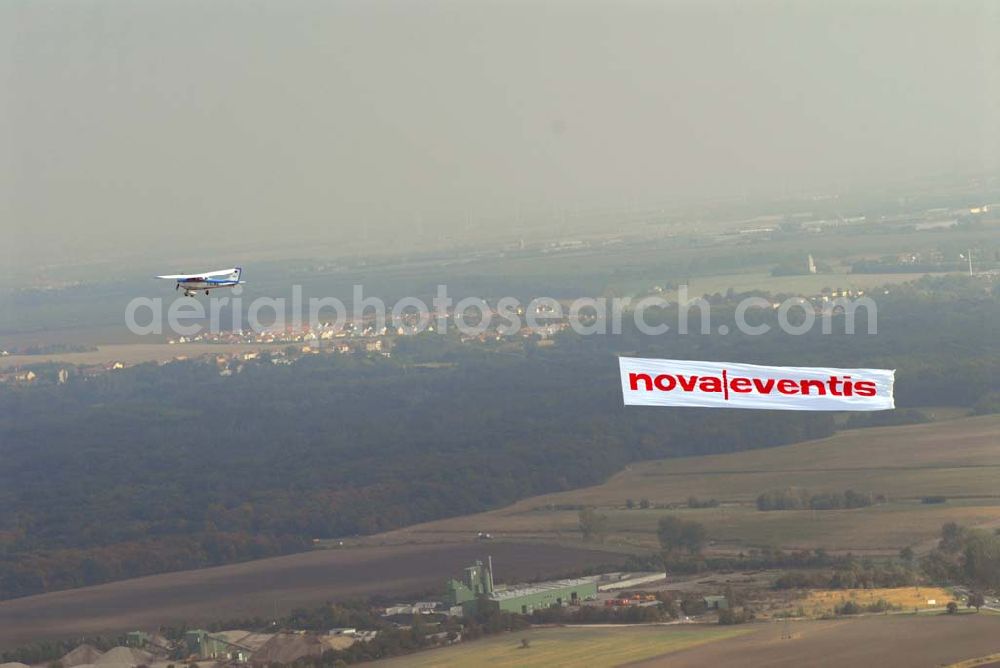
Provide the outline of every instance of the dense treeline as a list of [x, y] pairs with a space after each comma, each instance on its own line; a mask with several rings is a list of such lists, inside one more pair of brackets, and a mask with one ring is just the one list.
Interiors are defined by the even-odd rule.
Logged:
[[778, 589], [797, 589], [810, 588], [833, 589], [849, 589], [894, 588], [914, 585], [921, 581], [923, 575], [914, 565], [894, 562], [884, 563], [875, 563], [851, 559], [846, 563], [839, 564], [837, 569], [832, 572], [818, 571], [795, 571], [787, 573], [776, 579], [774, 586]]
[[432, 354], [452, 366], [416, 366], [407, 362], [430, 355], [416, 342], [392, 359], [356, 359], [343, 356], [309, 356], [290, 366], [248, 363], [239, 375], [220, 377], [213, 363], [193, 362], [140, 366], [88, 381], [0, 394], [0, 428], [4, 462], [0, 475], [0, 593], [7, 597], [149, 573], [258, 557], [300, 548], [313, 539], [370, 533], [430, 519], [487, 509], [530, 495], [597, 483], [633, 460], [760, 447], [825, 436], [833, 432], [831, 416], [800, 414], [776, 420], [765, 412], [721, 412], [708, 424], [699, 411], [625, 411], [621, 405], [614, 357], [569, 355], [557, 360], [496, 354], [464, 348]]
[[1000, 533], [964, 527], [952, 521], [943, 525], [938, 546], [918, 561], [911, 548], [904, 548], [898, 560], [878, 561], [847, 556], [822, 560], [807, 565], [833, 568], [829, 570], [787, 572], [776, 580], [775, 587], [780, 589], [801, 588], [872, 588], [909, 586], [923, 582], [959, 584], [986, 591], [1000, 589]]
[[965, 527], [953, 522], [943, 524], [941, 537], [937, 548], [921, 559], [921, 567], [934, 581], [960, 583], [976, 588], [995, 591], [1000, 589], [1000, 530], [992, 532]]
[[[668, 573], [697, 572], [709, 569], [724, 571], [774, 568], [817, 569], [805, 571], [794, 570], [779, 577], [775, 583], [777, 589], [800, 588], [863, 588], [908, 586], [919, 581], [921, 574], [913, 559], [912, 549], [901, 555], [899, 560], [878, 562], [868, 559], [857, 560], [852, 554], [833, 556], [820, 548], [814, 551], [802, 550], [786, 554], [779, 549], [753, 550], [749, 556], [741, 552], [736, 558], [728, 557], [705, 558], [701, 550], [709, 537], [706, 528], [698, 522], [668, 516], [660, 519], [658, 527], [658, 539], [663, 550], [658, 557], [646, 557], [647, 563], [653, 563], [656, 570], [664, 570]], [[740, 623], [749, 619], [739, 616], [720, 618], [722, 624]]]
[[[997, 330], [997, 297], [947, 285], [918, 284], [879, 302], [878, 334], [788, 336], [775, 329], [767, 335], [640, 336], [629, 323], [620, 337], [566, 335], [556, 347], [495, 350], [459, 345], [436, 334], [400, 339], [391, 359], [333, 355], [307, 356], [288, 367], [272, 365], [265, 359], [245, 364], [241, 373], [222, 378], [214, 364], [195, 361], [142, 365], [89, 380], [73, 379], [65, 385], [0, 390], [0, 597], [9, 597], [139, 575], [246, 559], [302, 549], [314, 539], [371, 533], [431, 519], [485, 510], [531, 495], [598, 483], [633, 460], [745, 450], [828, 436], [834, 425], [831, 414], [717, 410], [681, 409], [624, 409], [618, 387], [616, 354], [790, 364], [897, 367], [897, 406], [973, 405], [999, 389], [995, 340], [983, 333]], [[732, 312], [730, 301], [719, 296], [712, 319]]]
[[678, 618], [678, 609], [674, 600], [668, 595], [660, 596], [659, 605], [641, 606], [597, 606], [585, 605], [577, 607], [566, 607], [556, 606], [534, 610], [529, 617], [532, 624], [632, 624], [662, 622]]
[[756, 500], [757, 509], [763, 511], [812, 509], [817, 510], [850, 509], [866, 507], [877, 503], [884, 502], [884, 496], [861, 493], [849, 489], [842, 493], [835, 492], [814, 494], [805, 489], [799, 488], [788, 488], [783, 490], [774, 490], [765, 492], [759, 495]]
[[121, 542], [110, 545], [85, 548], [69, 548], [41, 551], [28, 554], [13, 552], [0, 555], [0, 568], [4, 569], [2, 585], [10, 588], [15, 596], [19, 590], [40, 591], [71, 588], [132, 577], [141, 572], [152, 573], [217, 565], [302, 551], [312, 544], [303, 537], [288, 535], [251, 534], [244, 532], [223, 532], [213, 531], [189, 535], [165, 536]]

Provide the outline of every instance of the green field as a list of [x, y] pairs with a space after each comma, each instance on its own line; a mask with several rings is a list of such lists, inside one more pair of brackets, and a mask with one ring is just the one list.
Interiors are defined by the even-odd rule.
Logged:
[[[504, 509], [418, 525], [378, 537], [388, 541], [466, 540], [478, 531], [490, 531], [497, 538], [515, 538], [566, 543], [580, 540], [576, 505], [592, 505], [609, 518], [609, 531], [603, 546], [625, 550], [656, 547], [656, 524], [661, 516], [673, 514], [705, 523], [715, 551], [734, 551], [761, 546], [883, 553], [892, 553], [906, 546], [930, 544], [946, 521], [975, 526], [1000, 526], [1000, 415], [948, 420], [918, 425], [845, 431], [824, 440], [730, 454], [662, 460], [631, 465], [602, 485], [526, 499]], [[889, 502], [852, 510], [758, 512], [753, 501], [762, 491], [800, 486], [815, 493], [853, 491], [884, 495]], [[688, 509], [685, 503], [690, 496], [721, 501], [716, 508]], [[644, 498], [663, 508], [626, 509], [627, 498], [637, 503]], [[924, 504], [923, 496], [947, 496], [947, 503]]]
[[[379, 662], [383, 666], [404, 666], [416, 668], [473, 666], [486, 665], [524, 668], [541, 667], [548, 668], [586, 666], [593, 668], [616, 666], [633, 661], [645, 659], [749, 633], [751, 628], [664, 626], [541, 628], [487, 638], [444, 648]], [[521, 639], [528, 639], [530, 644], [526, 649], [521, 646]]]

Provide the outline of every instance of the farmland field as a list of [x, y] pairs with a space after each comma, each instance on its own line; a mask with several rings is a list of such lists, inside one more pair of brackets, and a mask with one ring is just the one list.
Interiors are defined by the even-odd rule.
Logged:
[[[540, 628], [487, 638], [444, 648], [379, 662], [378, 666], [423, 668], [482, 665], [515, 667], [520, 668], [574, 666], [611, 667], [751, 633], [751, 627], [664, 626]], [[527, 649], [521, 646], [522, 638], [530, 641]]]
[[1000, 615], [984, 614], [893, 615], [834, 620], [753, 625], [754, 633], [700, 646], [633, 664], [645, 668], [702, 668], [706, 666], [740, 666], [744, 668], [789, 668], [801, 666], [883, 666], [930, 667], [947, 665], [1000, 651]]
[[443, 589], [444, 582], [474, 560], [491, 554], [501, 577], [514, 580], [557, 575], [589, 565], [613, 563], [616, 557], [602, 551], [504, 543], [490, 546], [488, 552], [482, 545], [418, 546], [397, 546], [334, 550], [322, 550], [205, 569], [176, 572], [63, 591], [0, 602], [0, 650], [34, 638], [75, 636], [122, 631], [174, 623], [203, 624], [215, 621], [288, 613], [293, 608], [321, 604], [328, 600], [379, 595], [415, 595]]
[[692, 296], [725, 291], [730, 288], [743, 291], [760, 290], [776, 294], [783, 293], [817, 294], [824, 288], [835, 288], [857, 290], [867, 290], [873, 287], [908, 282], [918, 279], [925, 275], [920, 273], [898, 273], [864, 274], [835, 273], [783, 276], [773, 276], [769, 273], [755, 273], [693, 277], [689, 281], [688, 294]]
[[278, 350], [285, 346], [278, 344], [241, 343], [237, 344], [217, 344], [201, 343], [172, 345], [165, 343], [125, 343], [121, 344], [98, 345], [96, 351], [74, 352], [33, 355], [12, 355], [0, 357], [0, 369], [47, 363], [56, 363], [78, 365], [100, 364], [118, 361], [131, 365], [147, 362], [166, 362], [182, 356], [192, 358], [209, 354], [222, 354], [227, 355], [266, 350]]
[[[656, 546], [656, 523], [663, 515], [676, 514], [705, 523], [717, 550], [771, 545], [887, 554], [934, 539], [943, 523], [953, 521], [968, 525], [1000, 526], [1000, 491], [995, 484], [1000, 472], [1000, 416], [983, 416], [908, 426], [845, 431], [824, 440], [732, 454], [662, 460], [632, 465], [602, 485], [526, 499], [501, 510], [418, 525], [380, 536], [380, 540], [412, 541], [453, 539], [478, 530], [488, 530], [498, 537], [563, 542], [579, 540], [577, 506], [593, 505], [610, 519], [605, 547], [625, 550], [650, 548]], [[760, 492], [795, 486], [815, 492], [842, 492], [848, 489], [886, 496], [887, 502], [859, 509], [830, 511], [797, 510], [760, 512], [753, 502]], [[719, 507], [690, 509], [685, 506], [689, 496], [720, 501]], [[653, 507], [626, 509], [626, 500], [648, 499]], [[922, 503], [924, 496], [945, 496], [946, 503]]]

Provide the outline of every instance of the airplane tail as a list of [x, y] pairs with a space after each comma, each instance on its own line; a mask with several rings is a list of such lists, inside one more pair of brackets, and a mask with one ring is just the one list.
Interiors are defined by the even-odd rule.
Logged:
[[236, 268], [235, 266], [236, 279], [235, 279], [238, 284], [242, 283], [241, 278], [243, 269], [242, 268], [242, 267], [237, 266]]

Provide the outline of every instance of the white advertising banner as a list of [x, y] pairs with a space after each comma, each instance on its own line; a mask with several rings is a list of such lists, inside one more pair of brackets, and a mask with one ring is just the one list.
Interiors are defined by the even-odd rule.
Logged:
[[782, 410], [870, 411], [894, 409], [894, 370], [872, 369], [848, 369], [813, 367], [784, 367], [716, 362], [619, 357], [624, 405], [715, 407]]

